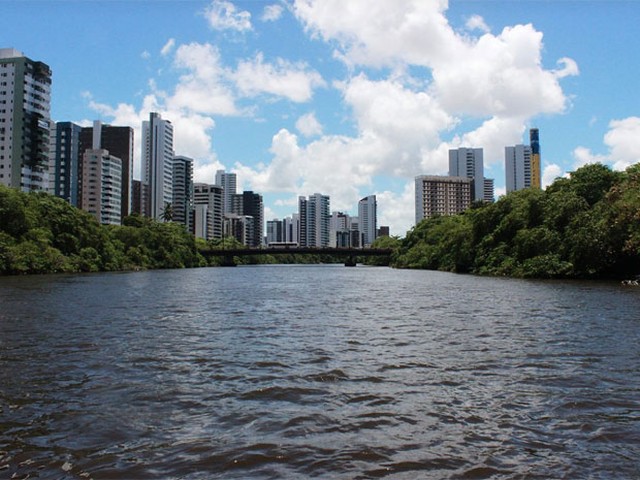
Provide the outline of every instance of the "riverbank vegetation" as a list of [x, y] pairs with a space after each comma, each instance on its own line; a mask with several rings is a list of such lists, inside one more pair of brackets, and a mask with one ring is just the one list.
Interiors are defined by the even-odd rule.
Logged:
[[616, 172], [601, 164], [592, 164], [583, 167], [570, 174], [568, 178], [559, 178], [545, 190], [527, 189], [507, 194], [492, 204], [477, 204], [462, 215], [425, 219], [406, 234], [392, 260], [392, 265], [401, 268], [418, 268], [491, 275], [544, 278], [561, 278], [628, 277], [640, 273], [640, 164], [630, 167], [624, 172]]
[[198, 252], [194, 238], [180, 225], [173, 223], [161, 223], [139, 216], [129, 216], [118, 226], [104, 226], [99, 224], [94, 217], [59, 198], [45, 193], [26, 193], [0, 186], [0, 274], [11, 274], [110, 271], [144, 269], [193, 267], [206, 265], [205, 260]]
[[[45, 193], [24, 193], [0, 185], [0, 274], [27, 274], [111, 271], [218, 266], [225, 261], [224, 257], [202, 255], [209, 250], [243, 248], [242, 244], [232, 237], [207, 242], [196, 238], [185, 230], [184, 226], [173, 222], [160, 222], [137, 215], [126, 217], [121, 225], [100, 225], [93, 216], [72, 206], [62, 199]], [[316, 263], [333, 263], [344, 262], [343, 258], [326, 255], [271, 255], [265, 254], [234, 258], [234, 264]]]
[[[539, 278], [586, 278], [609, 277], [629, 278], [640, 273], [640, 163], [622, 172], [615, 172], [599, 163], [580, 168], [565, 178], [558, 179], [545, 190], [527, 189], [505, 195], [493, 204], [477, 204], [462, 215], [425, 219], [406, 234], [406, 238], [382, 237], [375, 240], [373, 247], [395, 249], [391, 257], [363, 257], [358, 260], [373, 265], [390, 265], [400, 268], [434, 269], [454, 272]], [[0, 274], [83, 272], [195, 267], [220, 265], [224, 258], [206, 255], [206, 250], [241, 248], [241, 244], [232, 238], [207, 242], [188, 233], [182, 225], [171, 222], [159, 222], [135, 215], [126, 218], [121, 226], [101, 226], [94, 217], [59, 198], [43, 193], [26, 193], [0, 186]], [[343, 263], [345, 258], [325, 255], [270, 255], [267, 250], [264, 255], [235, 258], [236, 264], [295, 263]]]

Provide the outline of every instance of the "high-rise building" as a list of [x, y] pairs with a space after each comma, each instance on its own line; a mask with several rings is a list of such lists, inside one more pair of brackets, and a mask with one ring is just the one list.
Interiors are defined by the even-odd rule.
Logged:
[[315, 193], [307, 198], [299, 197], [299, 210], [298, 212], [300, 221], [299, 236], [299, 246], [304, 247], [326, 247], [330, 245], [330, 197], [319, 193]]
[[299, 227], [300, 223], [299, 218], [299, 214], [295, 213], [290, 217], [288, 217], [283, 220], [284, 226], [284, 241], [288, 243], [299, 244]]
[[494, 201], [494, 179], [486, 178], [484, 178], [484, 201], [489, 203], [493, 203]]
[[195, 183], [194, 186], [193, 202], [194, 206], [193, 211], [193, 218], [191, 222], [191, 231], [199, 238], [203, 238], [207, 240], [218, 239], [222, 239], [223, 227], [223, 215], [222, 211], [223, 193], [222, 187], [203, 183]]
[[361, 244], [364, 248], [370, 246], [376, 238], [377, 234], [377, 203], [375, 195], [371, 195], [361, 199], [358, 204], [358, 210], [359, 226], [361, 234]]
[[539, 132], [538, 128], [531, 128], [530, 131], [531, 163], [531, 186], [535, 188], [541, 188], [541, 159], [540, 155]]
[[57, 122], [51, 131], [50, 166], [49, 170], [50, 178], [50, 193], [64, 199], [75, 207], [80, 207], [80, 196], [82, 164], [84, 151], [80, 151], [80, 135], [82, 127], [71, 122]]
[[122, 163], [120, 159], [111, 155], [106, 149], [89, 149], [84, 152], [83, 157], [82, 201], [81, 208], [94, 216], [101, 224], [121, 224], [121, 167]]
[[235, 194], [236, 196], [237, 180], [236, 173], [226, 173], [225, 170], [217, 170], [215, 177], [215, 183], [224, 189], [223, 196], [223, 213], [225, 214], [233, 212], [232, 205], [232, 199]]
[[284, 239], [285, 235], [284, 228], [284, 220], [274, 219], [266, 222], [266, 244], [269, 245], [276, 243], [281, 243], [285, 241]]
[[526, 188], [541, 188], [541, 165], [539, 135], [539, 130], [536, 128], [532, 128], [529, 133], [530, 137], [530, 145], [518, 145], [505, 147], [505, 163], [506, 191], [509, 192]]
[[224, 215], [224, 233], [225, 237], [233, 237], [245, 246], [252, 246], [254, 235], [255, 218], [249, 215], [241, 215], [233, 213], [229, 213]]
[[193, 159], [183, 156], [175, 156], [173, 162], [173, 176], [172, 201], [173, 221], [185, 225], [188, 231], [191, 231], [190, 220], [193, 203], [194, 184], [193, 183]]
[[331, 213], [330, 222], [330, 236], [329, 247], [351, 247], [351, 218], [347, 213], [336, 211]]
[[[121, 207], [121, 217], [123, 218], [129, 215], [133, 210], [133, 174], [134, 152], [134, 132], [133, 128], [126, 126], [115, 126], [104, 124], [99, 121], [94, 121], [92, 127], [86, 127], [82, 128], [79, 138], [79, 145], [80, 157], [88, 149], [103, 149], [108, 151], [111, 155], [120, 159], [122, 163], [121, 192], [122, 192]], [[79, 171], [79, 177], [82, 178], [82, 171]]]
[[531, 146], [521, 145], [509, 146], [505, 147], [505, 165], [506, 187], [506, 193], [527, 188], [532, 187], [531, 151]]
[[143, 197], [142, 202], [144, 214], [155, 219], [161, 219], [166, 206], [172, 202], [172, 185], [173, 159], [174, 155], [173, 148], [173, 125], [167, 120], [163, 120], [159, 113], [151, 112], [149, 121], [144, 121], [142, 127], [142, 193]]
[[471, 178], [473, 180], [472, 185], [472, 198], [475, 202], [484, 200], [484, 179], [483, 152], [483, 148], [469, 148], [461, 147], [461, 148], [449, 150], [449, 176], [455, 176]]
[[135, 180], [135, 178], [132, 182], [132, 204], [131, 213], [141, 215], [142, 213], [141, 203], [142, 193], [142, 184], [140, 180]]
[[231, 210], [233, 214], [240, 216], [249, 216], [254, 219], [250, 238], [246, 245], [255, 248], [260, 247], [263, 243], [264, 225], [264, 208], [262, 195], [249, 191], [245, 191], [241, 194], [236, 194], [231, 197]]
[[422, 220], [437, 215], [453, 215], [461, 213], [470, 207], [471, 201], [472, 179], [467, 177], [441, 176], [419, 176], [415, 178], [415, 220], [417, 225]]
[[358, 217], [350, 217], [350, 237], [349, 242], [351, 247], [358, 248], [362, 247], [362, 234], [360, 228], [360, 223]]
[[31, 60], [15, 49], [3, 47], [0, 51], [0, 184], [26, 191], [42, 190], [47, 191], [49, 187], [49, 140], [51, 124], [50, 116], [51, 70], [45, 63]]

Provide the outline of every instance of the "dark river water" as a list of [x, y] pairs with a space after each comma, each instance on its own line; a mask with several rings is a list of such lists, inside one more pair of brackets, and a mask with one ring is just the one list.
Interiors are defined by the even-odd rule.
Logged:
[[357, 266], [261, 266], [129, 273], [0, 278], [0, 478], [79, 479], [249, 479], [311, 478], [338, 479], [625, 479], [640, 478], [640, 288], [607, 283], [525, 281]]

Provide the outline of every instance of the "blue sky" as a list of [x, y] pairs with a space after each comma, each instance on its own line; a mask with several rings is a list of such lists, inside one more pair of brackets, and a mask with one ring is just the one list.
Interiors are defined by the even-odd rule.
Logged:
[[[392, 234], [404, 235], [414, 219], [413, 178], [421, 174], [447, 174], [447, 149], [463, 146], [484, 148], [485, 176], [495, 178], [497, 194], [504, 192], [504, 146], [527, 142], [528, 127], [539, 127], [545, 183], [588, 162], [600, 161], [620, 170], [640, 159], [640, 102], [637, 87], [640, 71], [636, 22], [640, 17], [640, 1], [535, 1], [353, 0], [151, 1], [3, 0], [0, 47], [14, 47], [32, 59], [47, 62], [53, 70], [52, 119], [87, 124], [95, 119], [134, 127], [139, 141], [140, 124], [154, 110], [174, 123], [176, 154], [192, 156], [196, 163], [196, 181], [213, 183], [215, 170], [237, 171], [240, 187], [264, 194], [266, 219], [286, 217], [296, 210], [296, 197], [320, 192], [331, 196], [331, 209], [355, 214], [358, 199], [369, 194], [378, 195], [379, 225], [390, 225]], [[139, 179], [139, 160], [134, 171]]]

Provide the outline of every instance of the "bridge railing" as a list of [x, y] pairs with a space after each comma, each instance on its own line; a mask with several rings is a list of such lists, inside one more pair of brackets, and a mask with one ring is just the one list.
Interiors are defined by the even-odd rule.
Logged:
[[349, 248], [327, 247], [276, 247], [270, 248], [245, 248], [219, 249], [201, 250], [200, 253], [204, 256], [222, 256], [220, 257], [233, 256], [274, 255], [297, 254], [310, 254], [325, 255], [348, 256], [377, 256], [392, 255], [393, 249], [387, 248]]

